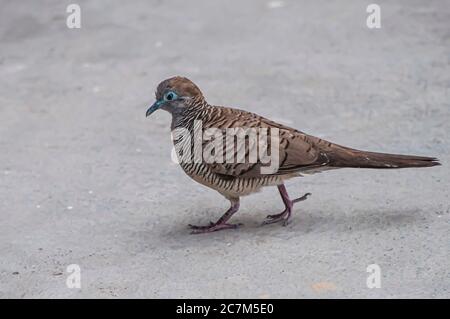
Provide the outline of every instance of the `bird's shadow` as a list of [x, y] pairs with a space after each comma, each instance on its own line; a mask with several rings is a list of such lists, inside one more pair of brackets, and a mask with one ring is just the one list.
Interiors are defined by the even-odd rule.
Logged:
[[[162, 242], [173, 248], [182, 248], [201, 243], [208, 246], [231, 241], [247, 240], [252, 238], [269, 238], [273, 237], [287, 239], [299, 238], [316, 233], [326, 234], [328, 231], [345, 235], [366, 230], [377, 233], [390, 228], [402, 228], [411, 224], [424, 223], [424, 218], [419, 209], [401, 210], [392, 210], [380, 211], [374, 210], [344, 212], [340, 211], [331, 213], [318, 210], [294, 215], [290, 224], [284, 227], [280, 224], [262, 225], [263, 218], [258, 220], [254, 214], [237, 216], [232, 221], [236, 223], [244, 223], [240, 228], [203, 234], [191, 234], [187, 222], [179, 221], [164, 229], [164, 225], [159, 224], [158, 236]], [[149, 234], [148, 230], [142, 229], [133, 235], [147, 242], [154, 234]], [[207, 224], [207, 219], [202, 222]]]

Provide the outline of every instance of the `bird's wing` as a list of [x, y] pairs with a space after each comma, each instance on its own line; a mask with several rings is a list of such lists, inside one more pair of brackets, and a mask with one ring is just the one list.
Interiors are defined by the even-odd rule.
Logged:
[[[315, 169], [328, 164], [328, 159], [325, 153], [321, 151], [320, 140], [294, 129], [272, 121], [252, 113], [240, 110], [227, 108], [221, 108], [218, 116], [204, 124], [203, 130], [205, 131], [210, 128], [215, 128], [219, 130], [218, 139], [222, 139], [222, 144], [214, 144], [212, 139], [203, 141], [203, 151], [209, 154], [218, 154], [212, 151], [214, 145], [218, 149], [222, 145], [223, 154], [222, 161], [214, 160], [212, 156], [208, 162], [204, 162], [213, 172], [229, 179], [241, 177], [246, 178], [258, 177], [270, 175], [285, 175]], [[269, 158], [273, 158], [271, 154], [265, 160], [258, 152], [262, 144], [253, 138], [246, 138], [244, 143], [237, 143], [236, 139], [232, 144], [226, 137], [230, 135], [231, 129], [243, 129], [248, 135], [253, 128], [259, 135], [262, 129], [266, 129], [267, 136], [275, 136], [266, 139], [266, 148], [270, 149], [274, 144], [274, 150], [278, 152], [278, 161], [267, 162]], [[268, 169], [269, 166], [275, 167], [275, 171]], [[257, 154], [256, 160], [251, 154]], [[265, 150], [263, 154], [269, 154]], [[278, 140], [278, 147], [275, 145]]]

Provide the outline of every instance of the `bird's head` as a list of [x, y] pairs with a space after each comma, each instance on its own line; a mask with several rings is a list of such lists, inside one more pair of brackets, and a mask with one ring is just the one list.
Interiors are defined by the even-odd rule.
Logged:
[[203, 96], [199, 88], [190, 80], [184, 77], [176, 76], [162, 81], [158, 86], [155, 94], [156, 102], [147, 110], [146, 115], [147, 117], [157, 110], [162, 109], [173, 113], [183, 109], [192, 104], [188, 102], [193, 100], [200, 101], [204, 100]]

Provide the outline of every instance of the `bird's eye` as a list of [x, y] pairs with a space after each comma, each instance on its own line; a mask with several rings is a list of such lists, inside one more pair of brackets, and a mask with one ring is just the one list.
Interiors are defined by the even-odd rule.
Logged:
[[165, 100], [169, 101], [173, 101], [174, 100], [178, 98], [176, 97], [178, 97], [176, 93], [172, 91], [170, 91], [166, 93], [165, 96]]

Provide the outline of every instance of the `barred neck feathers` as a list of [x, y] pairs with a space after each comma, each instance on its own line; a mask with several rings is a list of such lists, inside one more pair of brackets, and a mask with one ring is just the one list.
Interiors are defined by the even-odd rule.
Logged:
[[194, 121], [199, 120], [203, 122], [207, 122], [212, 114], [212, 108], [203, 98], [197, 97], [185, 101], [185, 106], [178, 112], [172, 113], [172, 129], [179, 127], [192, 128]]

